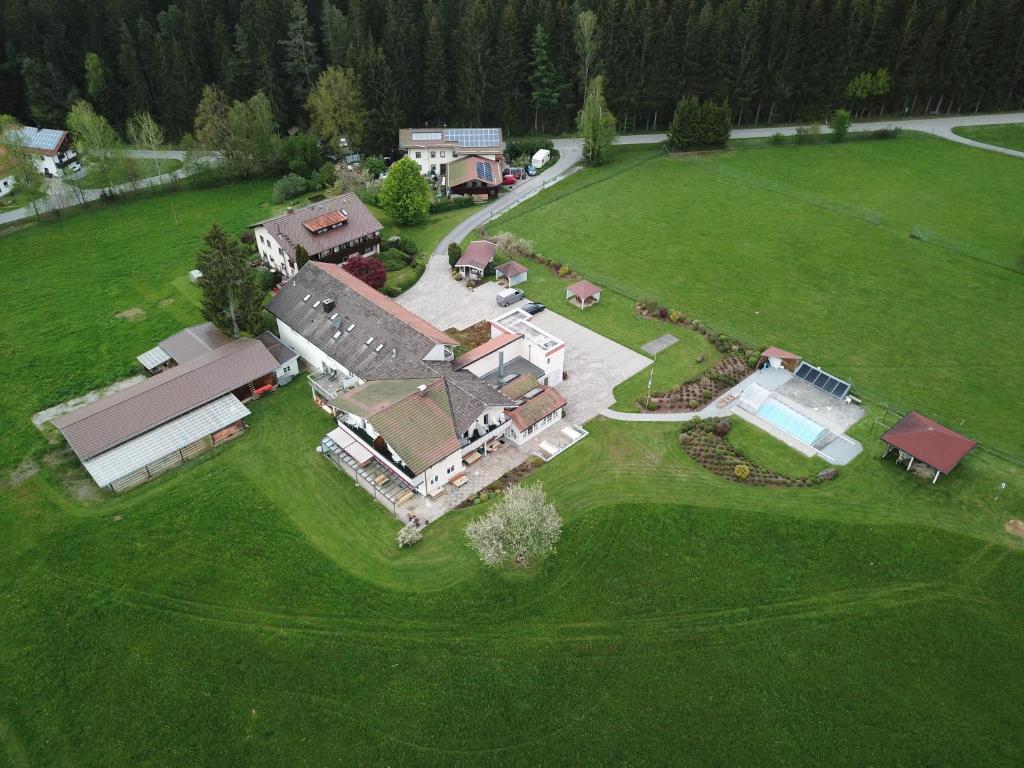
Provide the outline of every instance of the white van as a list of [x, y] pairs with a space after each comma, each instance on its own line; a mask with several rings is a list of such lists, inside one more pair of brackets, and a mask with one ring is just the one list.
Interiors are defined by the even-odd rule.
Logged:
[[542, 168], [548, 161], [550, 157], [550, 151], [547, 149], [540, 149], [532, 156], [532, 165], [538, 169]]
[[507, 288], [497, 293], [496, 300], [498, 306], [505, 307], [513, 304], [524, 298], [523, 292], [514, 288]]

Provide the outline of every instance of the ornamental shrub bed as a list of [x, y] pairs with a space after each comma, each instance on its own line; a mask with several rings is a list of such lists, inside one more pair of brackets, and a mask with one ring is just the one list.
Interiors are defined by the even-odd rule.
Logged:
[[679, 443], [684, 452], [706, 470], [736, 483], [780, 487], [809, 487], [822, 483], [823, 479], [819, 477], [789, 477], [756, 464], [735, 448], [729, 441], [727, 436], [731, 425], [731, 420], [718, 418], [702, 419], [698, 417], [681, 425], [679, 436]]
[[727, 354], [712, 367], [697, 377], [683, 383], [671, 390], [664, 392], [652, 393], [648, 405], [646, 397], [637, 401], [640, 406], [649, 410], [688, 411], [699, 410], [751, 373], [752, 369], [744, 357], [734, 354]]

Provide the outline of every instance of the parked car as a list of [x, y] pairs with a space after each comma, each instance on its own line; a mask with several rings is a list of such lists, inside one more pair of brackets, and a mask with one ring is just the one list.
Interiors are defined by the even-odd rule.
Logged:
[[535, 302], [530, 302], [519, 308], [531, 315], [536, 315], [543, 311], [546, 307], [543, 303]]
[[505, 307], [515, 303], [524, 298], [523, 292], [514, 288], [508, 288], [498, 292], [496, 296], [496, 302], [498, 306]]
[[513, 174], [508, 173], [503, 176], [503, 185], [511, 187], [516, 183], [516, 178]]
[[518, 180], [525, 178], [526, 174], [524, 168], [520, 167], [513, 167], [509, 169], [510, 173]]
[[537, 175], [537, 170], [532, 164], [528, 164], [525, 169], [527, 175], [531, 177]]

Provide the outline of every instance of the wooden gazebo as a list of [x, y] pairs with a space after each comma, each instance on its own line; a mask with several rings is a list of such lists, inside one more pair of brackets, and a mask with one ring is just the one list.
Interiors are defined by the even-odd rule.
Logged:
[[894, 448], [898, 451], [897, 462], [906, 461], [908, 472], [916, 462], [920, 462], [935, 470], [932, 483], [936, 482], [940, 474], [947, 474], [954, 469], [965, 456], [976, 446], [976, 442], [912, 410], [880, 438], [887, 446], [883, 454], [884, 459]]
[[601, 288], [586, 280], [581, 280], [567, 287], [566, 292], [566, 299], [571, 303], [581, 308], [585, 308], [600, 302]]

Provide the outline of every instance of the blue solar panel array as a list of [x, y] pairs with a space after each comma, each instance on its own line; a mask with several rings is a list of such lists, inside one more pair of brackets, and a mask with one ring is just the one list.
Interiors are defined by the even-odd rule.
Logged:
[[806, 362], [802, 362], [795, 372], [796, 376], [830, 395], [840, 399], [844, 398], [849, 393], [851, 384], [839, 379]]
[[494, 181], [491, 164], [481, 161], [477, 161], [476, 164], [478, 177], [489, 182], [493, 183]]
[[55, 129], [39, 129], [25, 126], [21, 128], [20, 136], [22, 146], [28, 149], [47, 150], [56, 150], [60, 143], [64, 135], [64, 131]]
[[448, 141], [454, 141], [464, 147], [483, 147], [498, 146], [501, 142], [500, 135], [501, 131], [497, 128], [451, 128], [444, 130], [444, 138]]

